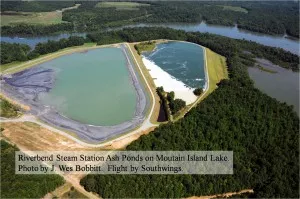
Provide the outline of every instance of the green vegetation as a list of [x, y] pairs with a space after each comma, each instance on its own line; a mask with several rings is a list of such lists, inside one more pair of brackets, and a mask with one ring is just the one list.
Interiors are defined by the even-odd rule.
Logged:
[[1, 26], [1, 34], [4, 35], [11, 35], [16, 36], [14, 35], [19, 35], [24, 36], [22, 35], [32, 36], [43, 35], [65, 31], [69, 31], [70, 32], [74, 31], [74, 25], [71, 23], [62, 23], [49, 25], [37, 24], [26, 24], [22, 23], [20, 24], [16, 24], [9, 26]]
[[201, 88], [196, 88], [193, 92], [196, 96], [200, 96], [203, 92], [203, 89]]
[[118, 10], [125, 10], [123, 9], [130, 10], [138, 10], [140, 6], [150, 6], [150, 4], [141, 3], [133, 2], [100, 2], [98, 3], [97, 3], [95, 7], [104, 8], [112, 8], [112, 7], [117, 9]]
[[62, 23], [62, 12], [52, 11], [54, 12], [38, 12], [40, 13], [32, 12], [7, 12], [1, 13], [1, 26], [8, 25], [18, 24], [22, 23], [31, 24], [45, 24], [43, 25], [51, 24], [55, 24]]
[[186, 102], [180, 99], [173, 99], [169, 101], [169, 105], [172, 115], [174, 115], [179, 111], [183, 109], [186, 105]]
[[[250, 56], [245, 56], [243, 52], [247, 51], [256, 56], [270, 57], [273, 62], [282, 63], [287, 66], [299, 63], [298, 57], [282, 50], [240, 40], [235, 40], [224, 37], [209, 34], [193, 33], [186, 33], [169, 29], [151, 28], [153, 29], [143, 28], [139, 29], [125, 29], [120, 37], [119, 32], [105, 33], [107, 37], [111, 34], [111, 39], [134, 38], [134, 40], [151, 40], [160, 38], [167, 39], [181, 39], [196, 43], [209, 48], [217, 53], [226, 57], [230, 80], [223, 80], [218, 84], [218, 88], [207, 97], [197, 106], [187, 113], [184, 118], [174, 123], [169, 123], [156, 128], [152, 133], [143, 136], [128, 146], [126, 150], [229, 150], [234, 152], [234, 175], [228, 175], [100, 175], [89, 175], [82, 179], [81, 183], [86, 190], [95, 192], [105, 198], [153, 198], [178, 198], [196, 195], [197, 196], [236, 191], [253, 188], [254, 192], [253, 197], [260, 198], [270, 198], [274, 197], [287, 198], [299, 198], [299, 118], [293, 108], [270, 97], [255, 88], [247, 72], [247, 67], [253, 63]], [[88, 35], [96, 41], [103, 42], [101, 34]]]
[[259, 70], [266, 72], [275, 74], [276, 73], [278, 72], [273, 70], [260, 66], [262, 65], [256, 65], [257, 68], [259, 68]]
[[156, 89], [157, 93], [160, 98], [160, 104], [163, 106], [164, 112], [166, 115], [166, 120], [169, 121], [170, 121], [171, 117], [171, 115], [169, 107], [167, 98], [165, 96], [166, 94], [163, 88], [164, 87], [157, 87]]
[[16, 106], [10, 103], [2, 97], [0, 97], [0, 107], [1, 105], [0, 113], [0, 117], [10, 118], [17, 117], [19, 114], [20, 116], [20, 109]]
[[49, 41], [45, 43], [38, 43], [33, 51], [30, 51], [30, 47], [28, 45], [22, 44], [12, 44], [4, 42], [1, 42], [1, 64], [5, 64], [10, 63], [16, 61], [24, 61], [33, 59], [38, 57], [41, 55], [43, 55], [63, 49], [69, 47], [76, 46], [80, 46], [84, 44], [86, 40], [82, 37], [72, 36], [67, 39], [62, 39], [58, 41]]
[[139, 55], [143, 52], [146, 51], [152, 51], [154, 50], [156, 45], [155, 42], [156, 41], [149, 41], [147, 42], [142, 42], [134, 45], [134, 47], [137, 51]]
[[224, 10], [227, 10], [239, 12], [248, 13], [248, 10], [245, 9], [241, 7], [237, 6], [220, 6], [223, 7]]
[[[28, 31], [19, 27], [8, 26], [2, 31], [2, 35], [25, 34], [31, 35], [48, 34], [65, 30], [66, 31], [98, 31], [106, 28], [120, 26], [137, 23], [164, 23], [173, 22], [194, 23], [204, 21], [209, 24], [216, 24], [230, 26], [237, 24], [239, 28], [269, 34], [280, 34], [282, 35], [286, 33], [291, 36], [299, 38], [299, 3], [290, 1], [288, 2], [270, 2], [266, 1], [258, 2], [235, 1], [231, 2], [214, 1], [172, 2], [160, 1], [146, 2], [151, 6], [146, 6], [142, 3], [126, 2], [109, 2], [83, 1], [78, 9], [70, 10], [65, 10], [62, 14], [63, 21], [70, 22], [68, 26], [60, 26], [59, 29], [53, 26], [46, 31], [40, 30], [47, 27], [39, 27], [37, 31]], [[12, 2], [6, 2], [1, 11], [43, 12], [55, 10], [64, 7], [74, 6], [74, 2], [43, 2], [31, 1], [33, 2], [16, 3], [21, 5], [14, 6]], [[130, 9], [135, 9], [134, 12]]]
[[53, 11], [60, 10], [64, 8], [71, 7], [75, 5], [75, 1], [28, 1], [2, 1], [1, 4], [1, 12], [8, 11], [27, 12], [48, 12]]
[[1, 140], [1, 198], [41, 198], [49, 192], [53, 191], [57, 187], [63, 184], [64, 182], [63, 178], [57, 175], [15, 175], [15, 151], [18, 151], [18, 148], [9, 144], [3, 140]]
[[10, 62], [19, 61], [24, 61], [28, 60], [27, 55], [30, 51], [30, 47], [28, 45], [22, 44], [11, 43], [1, 42], [1, 64], [12, 63]]

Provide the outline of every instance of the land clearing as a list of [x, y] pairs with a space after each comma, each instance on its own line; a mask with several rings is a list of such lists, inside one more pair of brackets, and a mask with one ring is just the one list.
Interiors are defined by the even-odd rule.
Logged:
[[23, 12], [9, 11], [1, 12], [1, 26], [18, 24], [22, 23], [31, 24], [36, 24], [47, 25], [54, 24], [63, 23], [62, 18], [62, 12], [67, 10], [76, 9], [80, 6], [80, 4], [76, 4], [76, 5], [72, 7], [64, 8], [63, 9], [49, 12]]
[[237, 6], [224, 6], [218, 5], [221, 7], [223, 7], [223, 10], [227, 10], [232, 11], [246, 13], [247, 15], [248, 11], [248, 10], [244, 8]]
[[7, 12], [1, 13], [1, 26], [18, 24], [22, 23], [31, 24], [41, 24], [46, 25], [62, 23], [62, 12], [57, 11], [54, 11], [50, 12]]
[[145, 6], [150, 6], [150, 4], [143, 3], [131, 2], [101, 2], [97, 3], [95, 7], [102, 8], [116, 8], [118, 10], [137, 10], [140, 8], [138, 7]]

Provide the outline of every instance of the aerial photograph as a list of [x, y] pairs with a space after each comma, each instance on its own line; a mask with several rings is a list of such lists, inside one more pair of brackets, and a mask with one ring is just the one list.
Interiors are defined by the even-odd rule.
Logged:
[[0, 173], [0, 198], [83, 198], [173, 198], [196, 199], [227, 198], [300, 198], [299, 129], [299, 103], [300, 35], [299, 0], [274, 1], [211, 0], [106, 0], [1, 0], [0, 91], [0, 140], [1, 144]]

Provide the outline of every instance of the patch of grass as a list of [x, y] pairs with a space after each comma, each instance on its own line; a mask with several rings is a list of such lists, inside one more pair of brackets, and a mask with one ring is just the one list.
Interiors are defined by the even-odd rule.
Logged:
[[58, 11], [53, 11], [51, 12], [7, 12], [1, 13], [1, 26], [7, 25], [20, 24], [18, 23], [37, 24], [43, 24], [45, 25], [62, 23], [62, 12]]
[[12, 104], [5, 99], [1, 97], [0, 98], [0, 103], [1, 107], [0, 112], [0, 117], [11, 118], [16, 117], [20, 115], [20, 109], [16, 106]]
[[248, 10], [245, 9], [241, 7], [237, 6], [221, 6], [220, 4], [220, 7], [223, 7], [223, 10], [228, 10], [237, 12], [248, 13]]
[[95, 7], [102, 8], [109, 8], [113, 7], [117, 9], [118, 10], [138, 10], [140, 6], [150, 6], [150, 4], [143, 3], [131, 2], [101, 2], [97, 3]]
[[150, 41], [146, 42], [142, 42], [134, 45], [134, 47], [137, 51], [139, 55], [143, 52], [146, 51], [153, 51], [155, 49], [156, 45], [155, 41]]
[[278, 72], [273, 70], [260, 66], [262, 65], [256, 65], [257, 68], [262, 71], [274, 74]]

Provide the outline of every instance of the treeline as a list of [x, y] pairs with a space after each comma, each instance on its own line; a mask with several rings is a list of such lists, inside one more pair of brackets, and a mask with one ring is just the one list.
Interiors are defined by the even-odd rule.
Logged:
[[74, 29], [74, 27], [72, 23], [63, 23], [48, 25], [38, 25], [26, 24], [23, 23], [19, 24], [6, 26], [2, 26], [1, 29], [1, 34], [5, 36], [6, 35], [10, 36], [11, 35], [16, 36], [14, 35], [29, 36], [47, 35], [51, 34], [65, 31], [72, 32]]
[[[161, 39], [184, 40], [192, 42], [199, 42], [200, 44], [212, 49], [216, 49], [215, 51], [227, 57], [230, 57], [238, 53], [239, 56], [247, 57], [249, 63], [254, 65], [254, 61], [252, 58], [256, 57], [268, 59], [274, 63], [286, 68], [291, 69], [294, 71], [299, 71], [299, 57], [296, 55], [279, 48], [265, 46], [254, 42], [243, 40], [232, 39], [227, 37], [210, 34], [206, 33], [192, 32], [186, 32], [172, 29], [168, 28], [152, 27], [146, 27], [142, 28], [127, 28], [122, 30], [106, 32], [102, 32], [87, 34], [87, 38], [93, 42], [97, 42], [99, 45], [106, 44], [124, 42], [131, 42], [146, 41], [152, 39]], [[224, 45], [218, 45], [218, 43], [222, 43]]]
[[[20, 150], [18, 148], [6, 142], [2, 139], [0, 142], [1, 146], [1, 198], [40, 198], [44, 196], [48, 193], [54, 190], [59, 186], [61, 186], [64, 182], [63, 178], [58, 175], [19, 175], [15, 174], [15, 152]], [[3, 130], [1, 127], [1, 131]]]
[[11, 43], [1, 42], [1, 64], [4, 64], [9, 63], [15, 61], [24, 61], [28, 60], [27, 56], [30, 51], [30, 47], [28, 45], [22, 44]]
[[18, 0], [20, 1], [1, 1], [1, 12], [6, 11], [35, 12], [47, 12], [51, 11], [60, 10], [63, 8], [71, 7], [75, 5], [75, 1], [29, 1], [24, 1]]
[[[152, 6], [142, 6], [135, 10], [118, 10], [112, 7], [106, 8], [100, 7], [96, 7], [97, 1], [84, 1], [79, 3], [82, 5], [77, 9], [63, 11], [63, 20], [70, 22], [68, 26], [52, 26], [46, 31], [40, 31], [37, 29], [47, 29], [41, 26], [36, 29], [38, 33], [17, 27], [7, 26], [2, 34], [26, 34], [30, 35], [47, 34], [62, 31], [99, 31], [110, 27], [114, 27], [137, 23], [157, 23], [180, 22], [186, 23], [206, 21], [209, 24], [216, 24], [230, 26], [237, 24], [239, 28], [269, 34], [287, 34], [299, 38], [299, 3], [290, 1], [288, 2], [248, 2], [244, 1], [240, 2], [223, 2], [219, 1], [215, 2], [198, 2], [200, 1], [182, 2], [153, 1], [145, 2]], [[40, 2], [34, 1], [17, 3], [8, 1], [3, 1], [2, 10], [29, 11], [33, 11], [37, 12], [54, 10], [63, 8], [73, 6], [75, 2]], [[237, 11], [240, 7], [248, 12], [243, 12]], [[225, 9], [224, 6], [231, 7], [231, 9]]]
[[[79, 27], [87, 31], [91, 31], [100, 30], [104, 28], [118, 26], [135, 23], [157, 23], [180, 22], [200, 22], [203, 20], [210, 24], [216, 24], [230, 26], [238, 25], [238, 27], [249, 30], [269, 34], [279, 34], [283, 35], [285, 33], [295, 37], [299, 37], [299, 11], [299, 4], [296, 2], [222, 2], [170, 2], [150, 1], [151, 6], [141, 7], [133, 12], [130, 10], [117, 10], [114, 8], [96, 8], [95, 6], [97, 2], [83, 2], [79, 9], [75, 10], [70, 10], [63, 13], [63, 20], [75, 23]], [[247, 12], [243, 12], [235, 11], [235, 8], [241, 8], [246, 10]], [[230, 6], [234, 9], [224, 9], [224, 6]]]
[[42, 55], [58, 51], [58, 50], [74, 46], [80, 46], [84, 44], [87, 40], [85, 38], [76, 36], [72, 36], [67, 39], [63, 38], [58, 41], [49, 41], [45, 43], [39, 43], [36, 45], [34, 50], [30, 51], [30, 47], [28, 45], [22, 44], [11, 43], [1, 42], [1, 64], [12, 63], [10, 62], [17, 61], [24, 61], [33, 59], [38, 57]]
[[[155, 151], [166, 150], [205, 150], [226, 150], [233, 151], [234, 157], [234, 175], [88, 175], [80, 181], [87, 191], [97, 192], [103, 198], [178, 198], [193, 196], [210, 195], [254, 188], [253, 198], [299, 198], [299, 118], [291, 106], [279, 102], [275, 99], [268, 96], [255, 88], [247, 72], [248, 64], [242, 63], [246, 56], [244, 51], [255, 54], [254, 50], [260, 52], [258, 44], [230, 39], [210, 34], [190, 33], [184, 34], [180, 31], [176, 31], [169, 29], [128, 29], [121, 35], [137, 40], [147, 40], [160, 38], [169, 39], [181, 38], [205, 46], [226, 57], [230, 78], [229, 80], [223, 80], [218, 84], [218, 88], [193, 109], [182, 119], [174, 123], [169, 123], [156, 128], [152, 133], [143, 136], [128, 146], [126, 150], [151, 150]], [[290, 59], [285, 62], [283, 55], [276, 57], [276, 49], [264, 52], [263, 57], [271, 57], [277, 62], [294, 63], [294, 59]], [[115, 32], [111, 36], [115, 39], [122, 38]], [[90, 38], [102, 40], [95, 35], [90, 35]]]

